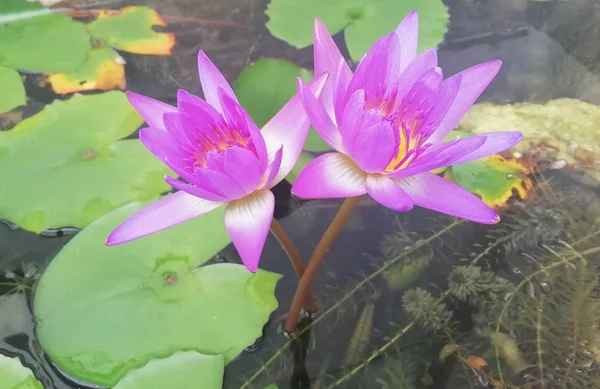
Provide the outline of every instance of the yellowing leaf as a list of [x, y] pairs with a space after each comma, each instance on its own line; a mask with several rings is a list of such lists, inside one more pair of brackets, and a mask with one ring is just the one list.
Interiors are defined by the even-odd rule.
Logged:
[[453, 166], [445, 172], [444, 177], [475, 194], [479, 195], [484, 202], [491, 207], [497, 208], [503, 206], [513, 194], [513, 189], [523, 199], [527, 198], [532, 187], [531, 179], [526, 176], [531, 171], [517, 159], [506, 159], [499, 155], [493, 155], [483, 159]]
[[152, 26], [166, 26], [165, 22], [162, 18], [155, 10], [145, 7], [126, 7], [117, 13], [101, 10], [96, 20], [87, 26], [90, 33], [93, 39], [103, 41], [110, 46], [122, 50], [133, 53], [152, 55], [172, 55], [171, 49], [175, 44], [175, 35], [171, 33], [158, 33], [152, 30]]
[[58, 73], [49, 76], [49, 81], [54, 91], [58, 94], [65, 94], [90, 90], [100, 90], [125, 89], [125, 72], [124, 65], [118, 62], [119, 54], [111, 48], [105, 47], [101, 47], [89, 51], [82, 67], [76, 72], [69, 74]]
[[457, 351], [458, 347], [456, 344], [446, 344], [442, 349], [439, 354], [439, 357], [440, 361], [444, 361], [447, 357], [453, 354]]
[[482, 358], [477, 356], [469, 355], [466, 359], [467, 364], [473, 369], [475, 370], [479, 370], [483, 367], [487, 366], [487, 362]]

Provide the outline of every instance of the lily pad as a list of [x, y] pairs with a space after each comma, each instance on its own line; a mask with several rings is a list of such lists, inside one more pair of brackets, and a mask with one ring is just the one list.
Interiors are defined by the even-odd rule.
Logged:
[[158, 26], [166, 26], [165, 22], [159, 14], [150, 7], [126, 7], [117, 12], [106, 11], [102, 10], [99, 14], [97, 19], [88, 25], [88, 30], [93, 39], [103, 41], [110, 46], [122, 50], [133, 53], [152, 55], [172, 55], [171, 50], [175, 43], [175, 35], [172, 33], [159, 33], [154, 31], [151, 27]]
[[107, 47], [103, 47], [90, 50], [87, 54], [85, 62], [76, 72], [68, 74], [61, 73], [49, 75], [49, 81], [54, 91], [58, 94], [67, 94], [81, 91], [98, 90], [125, 89], [125, 70], [122, 59], [114, 49]]
[[278, 303], [273, 292], [280, 275], [260, 270], [254, 274], [247, 271], [243, 265], [226, 263], [201, 266], [230, 241], [223, 224], [223, 207], [187, 222], [155, 234], [118, 246], [104, 246], [104, 238], [122, 221], [146, 204], [137, 202], [118, 209], [91, 224], [72, 239], [50, 264], [40, 280], [34, 303], [38, 335], [41, 345], [53, 361], [64, 371], [75, 378], [106, 387], [113, 387], [129, 371], [142, 366], [152, 359], [163, 358], [177, 351], [195, 351], [205, 354], [223, 354], [226, 364], [261, 335], [263, 326]]
[[222, 389], [224, 366], [224, 360], [222, 355], [205, 355], [193, 351], [189, 352], [178, 352], [167, 358], [154, 360], [139, 369], [131, 371], [113, 388], [115, 389], [209, 389]]
[[[241, 104], [247, 111], [257, 126], [261, 127], [269, 121], [297, 91], [296, 78], [300, 77], [304, 82], [309, 82], [314, 76], [312, 71], [302, 68], [291, 62], [283, 60], [270, 58], [262, 58], [244, 69], [236, 81], [234, 88], [236, 94]], [[305, 150], [317, 152], [331, 150], [330, 146], [323, 140], [315, 130], [311, 128], [304, 145]]]
[[[87, 51], [91, 49], [90, 37], [87, 32], [84, 24], [73, 20], [67, 16], [59, 13], [50, 13], [33, 18], [23, 18], [8, 24], [0, 29], [0, 65], [21, 70], [35, 72], [61, 72], [68, 73], [76, 71], [84, 62]], [[4, 15], [0, 14], [0, 19]]]
[[1, 354], [0, 355], [0, 389], [43, 389], [43, 388], [40, 382], [36, 380], [31, 370], [23, 366], [18, 358], [10, 358]]
[[0, 94], [0, 114], [10, 111], [13, 109], [26, 103], [26, 98], [25, 89], [21, 77], [17, 71], [8, 67], [0, 66], [0, 85], [2, 85], [2, 91]]
[[415, 10], [419, 13], [419, 51], [436, 46], [442, 41], [447, 30], [447, 25], [449, 18], [448, 10], [441, 0], [400, 1], [396, 0], [339, 0], [333, 1], [311, 0], [272, 0], [266, 12], [270, 19], [266, 25], [270, 32], [276, 37], [298, 48], [306, 47], [313, 43], [313, 25], [315, 17], [321, 18], [333, 35], [344, 29], [345, 41], [353, 61], [359, 61], [377, 39], [392, 32], [400, 22], [410, 11]]
[[146, 149], [138, 139], [119, 140], [137, 129], [143, 121], [127, 101], [123, 93], [114, 91], [101, 94], [84, 96], [76, 95], [65, 101], [57, 101], [47, 106], [39, 113], [19, 123], [11, 130], [0, 133], [0, 216], [28, 230], [38, 233], [46, 229], [68, 226], [83, 228], [97, 218], [118, 207], [132, 201], [152, 198], [169, 189], [162, 177], [170, 171]]
[[513, 195], [513, 190], [523, 199], [527, 198], [532, 188], [532, 184], [531, 179], [526, 176], [530, 173], [528, 168], [516, 159], [506, 159], [501, 156], [496, 154], [479, 160], [458, 165], [454, 165], [446, 171], [444, 177], [454, 182], [473, 193], [479, 195], [484, 202], [491, 207], [497, 208], [503, 206]]
[[49, 9], [42, 7], [39, 3], [22, 0], [3, 0], [0, 4], [0, 24], [7, 24], [18, 20], [30, 18], [51, 13]]

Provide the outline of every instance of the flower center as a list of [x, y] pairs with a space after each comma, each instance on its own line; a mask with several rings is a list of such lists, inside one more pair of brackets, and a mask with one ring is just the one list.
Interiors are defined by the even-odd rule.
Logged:
[[207, 168], [208, 156], [212, 153], [223, 154], [228, 148], [235, 147], [239, 147], [252, 150], [250, 135], [247, 131], [229, 128], [226, 124], [213, 129], [212, 133], [204, 133], [200, 134], [198, 142], [198, 147], [195, 154], [197, 160], [196, 165], [200, 167]]

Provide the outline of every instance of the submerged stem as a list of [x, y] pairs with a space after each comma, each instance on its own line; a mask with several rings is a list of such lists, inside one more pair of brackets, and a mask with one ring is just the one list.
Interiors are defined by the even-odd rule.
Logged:
[[284, 328], [286, 332], [291, 333], [295, 330], [296, 326], [305, 297], [312, 288], [312, 283], [324, 259], [325, 255], [329, 250], [341, 232], [360, 200], [360, 197], [350, 197], [345, 200], [319, 242], [315, 249], [301, 278], [289, 311]]
[[[299, 281], [305, 272], [305, 265], [299, 252], [293, 241], [279, 222], [274, 217], [271, 223], [270, 230], [285, 251], [296, 273]], [[313, 312], [317, 309], [313, 293], [312, 294], [312, 286], [307, 292], [306, 297], [304, 300], [304, 307], [308, 312]]]

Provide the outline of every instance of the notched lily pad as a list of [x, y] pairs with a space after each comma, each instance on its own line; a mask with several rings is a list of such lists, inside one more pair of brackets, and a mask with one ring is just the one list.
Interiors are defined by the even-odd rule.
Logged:
[[187, 352], [178, 352], [167, 358], [153, 360], [141, 368], [131, 371], [116, 385], [114, 389], [177, 389], [222, 389], [224, 366], [224, 360], [222, 355], [205, 355], [192, 351]]
[[120, 140], [134, 131], [142, 124], [142, 120], [128, 102], [123, 93], [114, 91], [95, 95], [75, 95], [67, 101], [57, 101], [47, 106], [39, 113], [19, 123], [11, 130], [0, 133], [0, 216], [26, 229], [38, 233], [46, 229], [69, 226], [81, 228], [108, 212], [131, 201], [149, 199], [171, 188], [162, 179], [170, 171], [146, 149], [138, 139]]
[[23, 366], [18, 358], [10, 358], [1, 354], [0, 355], [0, 389], [43, 389], [43, 388], [40, 382], [36, 380], [31, 370]]
[[91, 224], [72, 239], [50, 264], [40, 280], [34, 303], [38, 335], [41, 345], [53, 361], [70, 376], [105, 387], [113, 387], [128, 371], [141, 367], [152, 359], [163, 358], [177, 351], [196, 351], [208, 355], [223, 354], [226, 364], [261, 335], [263, 327], [277, 303], [273, 292], [280, 275], [260, 270], [253, 275], [241, 265], [226, 263], [201, 266], [230, 242], [223, 224], [223, 207], [187, 222], [155, 234], [118, 246], [104, 246], [104, 239], [122, 221], [146, 204], [137, 202], [118, 209]]
[[273, 35], [298, 48], [306, 47], [313, 43], [313, 25], [315, 17], [321, 18], [333, 35], [343, 29], [347, 46], [353, 61], [359, 61], [379, 37], [389, 34], [394, 30], [401, 21], [410, 11], [415, 10], [419, 13], [420, 28], [419, 35], [419, 51], [436, 46], [442, 41], [447, 30], [447, 25], [449, 18], [448, 10], [441, 0], [423, 0], [410, 2], [393, 0], [344, 0], [333, 2], [328, 2], [320, 0], [272, 0], [266, 12], [269, 18], [266, 26]]
[[159, 14], [150, 7], [126, 7], [117, 12], [114, 12], [102, 10], [99, 14], [97, 19], [88, 25], [88, 30], [93, 39], [103, 41], [110, 46], [118, 49], [137, 54], [158, 55], [172, 55], [171, 50], [175, 43], [175, 35], [172, 33], [160, 33], [156, 32], [151, 28], [154, 26], [166, 26], [165, 22]]
[[81, 91], [98, 90], [124, 89], [126, 81], [123, 60], [114, 49], [106, 47], [91, 49], [87, 54], [84, 64], [75, 72], [68, 74], [61, 73], [49, 75], [49, 81], [53, 90], [58, 94], [67, 94]]
[[509, 199], [516, 193], [520, 198], [525, 199], [529, 196], [532, 186], [531, 179], [527, 176], [531, 171], [517, 159], [507, 159], [497, 154], [479, 160], [462, 164], [452, 166], [445, 172], [444, 177], [475, 194], [479, 195], [484, 202], [491, 207], [496, 208], [504, 206]]

